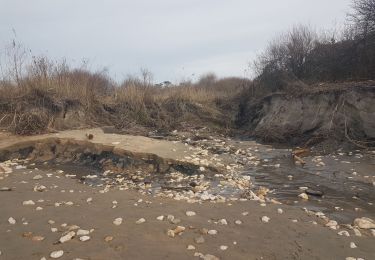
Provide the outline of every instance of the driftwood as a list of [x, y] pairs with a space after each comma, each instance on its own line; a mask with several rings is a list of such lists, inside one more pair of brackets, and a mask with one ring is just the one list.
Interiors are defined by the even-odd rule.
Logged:
[[297, 161], [301, 163], [303, 165], [307, 164], [306, 163], [303, 159], [298, 156], [293, 154], [293, 158], [295, 162], [296, 161], [297, 163]]

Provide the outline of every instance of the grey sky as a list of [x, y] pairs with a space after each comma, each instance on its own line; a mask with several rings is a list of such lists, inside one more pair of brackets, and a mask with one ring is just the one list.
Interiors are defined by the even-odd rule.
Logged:
[[244, 72], [250, 60], [265, 47], [268, 41], [278, 34], [299, 23], [310, 24], [317, 29], [341, 27], [352, 0], [200, 0], [25, 0], [0, 0], [0, 45], [3, 46], [14, 38], [12, 29], [16, 30], [17, 40], [32, 50], [34, 54], [43, 54], [56, 59], [64, 57], [70, 62], [76, 62], [86, 58], [94, 69], [106, 67], [118, 81], [128, 74], [135, 74], [141, 66], [153, 72], [155, 81], [171, 80], [175, 82], [208, 72], [213, 72], [220, 76], [244, 76]]

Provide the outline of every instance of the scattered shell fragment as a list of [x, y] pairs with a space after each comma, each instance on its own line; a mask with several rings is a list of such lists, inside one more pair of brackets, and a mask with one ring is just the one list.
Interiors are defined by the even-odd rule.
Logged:
[[16, 224], [16, 220], [12, 217], [11, 216], [8, 220], [9, 224], [13, 225]]
[[141, 224], [146, 222], [147, 221], [143, 218], [141, 218], [135, 222], [137, 223], [135, 224]]
[[27, 201], [23, 201], [23, 205], [26, 206], [31, 205], [35, 205], [35, 202], [33, 200], [29, 200]]
[[57, 250], [59, 251], [54, 251], [50, 253], [50, 257], [55, 259], [59, 258], [63, 256], [64, 252], [63, 250]]
[[79, 239], [80, 241], [85, 242], [89, 240], [90, 240], [90, 236], [88, 236], [84, 235], [86, 236], [81, 236]]
[[186, 216], [191, 217], [191, 216], [195, 216], [197, 214], [193, 211], [187, 211], [186, 214]]
[[268, 223], [270, 220], [270, 218], [266, 216], [263, 216], [261, 219], [263, 223]]
[[116, 218], [113, 222], [114, 225], [118, 226], [122, 224], [123, 219], [121, 218]]
[[64, 243], [71, 240], [75, 235], [76, 233], [73, 231], [71, 231], [61, 237], [59, 240], [60, 243]]

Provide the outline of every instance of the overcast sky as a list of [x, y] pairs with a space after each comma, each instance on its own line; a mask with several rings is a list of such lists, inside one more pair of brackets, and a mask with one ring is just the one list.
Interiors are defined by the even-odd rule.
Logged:
[[0, 0], [0, 42], [1, 48], [14, 38], [13, 28], [18, 40], [35, 54], [43, 54], [55, 59], [65, 57], [71, 64], [85, 59], [90, 62], [92, 69], [107, 68], [112, 76], [119, 80], [123, 79], [127, 74], [134, 74], [142, 67], [153, 71], [155, 82], [167, 80], [177, 82], [183, 79], [195, 79], [198, 75], [209, 72], [215, 72], [219, 77], [232, 76], [243, 76], [250, 62], [267, 44], [272, 38], [296, 24], [309, 24], [318, 29], [340, 27], [344, 23], [346, 14], [349, 10], [351, 0], [131, 0]]

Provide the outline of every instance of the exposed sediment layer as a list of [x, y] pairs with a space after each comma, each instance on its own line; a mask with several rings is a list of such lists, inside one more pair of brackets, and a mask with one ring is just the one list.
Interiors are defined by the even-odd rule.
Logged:
[[277, 142], [285, 142], [285, 141], [297, 143], [308, 140], [311, 138], [322, 138], [333, 137], [338, 140], [375, 140], [375, 86], [365, 86], [331, 90], [312, 91], [292, 95], [288, 94], [275, 94], [268, 96], [261, 100], [256, 102], [249, 100], [243, 105], [238, 117], [238, 124], [252, 134], [266, 141]]

